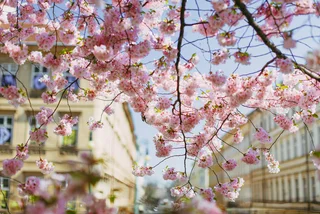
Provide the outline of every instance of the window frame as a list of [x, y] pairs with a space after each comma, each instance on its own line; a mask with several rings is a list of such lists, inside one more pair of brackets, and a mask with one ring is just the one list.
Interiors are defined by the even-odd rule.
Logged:
[[[10, 196], [10, 180], [9, 178], [1, 177], [0, 175], [0, 190], [2, 191], [1, 196], [1, 198], [3, 198], [3, 194], [5, 194], [5, 198], [4, 200], [0, 200], [1, 205], [0, 206], [2, 209], [6, 209], [7, 207], [7, 202]], [[8, 181], [8, 187], [4, 187], [3, 184], [5, 179], [6, 180]]]
[[316, 183], [315, 178], [313, 175], [311, 178], [311, 201], [315, 202], [316, 200]]
[[[9, 143], [7, 142], [1, 142], [0, 140], [0, 146], [11, 145], [12, 145], [13, 131], [14, 123], [14, 119], [13, 115], [8, 115], [4, 114], [3, 116], [1, 113], [0, 118], [3, 118], [4, 124], [0, 124], [0, 128], [4, 128], [3, 127], [7, 129], [10, 128], [11, 130], [10, 134], [11, 134], [10, 138], [10, 142]], [[11, 121], [11, 124], [9, 125], [7, 124], [10, 117]]]
[[295, 178], [295, 186], [296, 196], [295, 194], [296, 198], [296, 202], [299, 202], [300, 200], [300, 192], [299, 179], [297, 178]]
[[[50, 69], [43, 66], [39, 64], [32, 64], [31, 73], [30, 88], [33, 90], [37, 90], [41, 91], [42, 90], [46, 90], [47, 86], [43, 83], [46, 86], [43, 88], [35, 88], [34, 85], [34, 79], [36, 75], [42, 74], [42, 78], [45, 74], [49, 75], [50, 71]], [[36, 67], [37, 68], [39, 69], [39, 73], [35, 72]], [[47, 69], [47, 71], [45, 72], [42, 70]]]
[[[76, 132], [75, 139], [75, 143], [73, 144], [66, 144], [64, 143], [65, 139], [66, 138], [70, 137], [72, 134], [70, 135], [68, 136], [60, 136], [60, 147], [67, 148], [74, 148], [78, 147], [78, 143], [79, 139], [78, 134], [79, 136], [79, 127], [80, 119], [78, 114], [74, 115], [73, 116], [73, 117], [78, 116], [78, 121], [79, 119], [78, 123], [72, 126], [72, 133], [73, 133], [74, 129]], [[61, 119], [66, 113], [64, 112], [60, 112], [59, 115]]]
[[[13, 74], [16, 74], [18, 69], [18, 65], [15, 63], [0, 63], [0, 73], [1, 71], [0, 76], [0, 86], [4, 87], [5, 86], [12, 86], [10, 85], [16, 86], [17, 84], [16, 79], [15, 79]], [[14, 83], [15, 84], [12, 84], [4, 85], [2, 81], [3, 81], [3, 76], [12, 76]], [[13, 72], [13, 65], [14, 65], [16, 69]], [[6, 70], [2, 67], [4, 67], [7, 66]]]
[[[38, 128], [39, 128], [41, 124], [38, 123], [36, 119], [36, 118], [31, 115], [27, 115], [28, 124], [29, 128], [29, 130], [27, 134], [27, 138], [29, 138], [29, 131], [33, 131], [33, 129], [37, 127]], [[33, 142], [34, 141], [30, 141], [29, 145], [35, 147], [44, 146], [45, 144], [45, 142], [42, 142], [41, 144]], [[32, 127], [31, 124], [31, 120], [35, 119], [33, 120], [35, 120], [35, 127]], [[44, 126], [43, 124], [42, 128], [46, 128], [45, 124]]]
[[[77, 79], [78, 78], [73, 75], [67, 70], [68, 71], [63, 72], [64, 77], [67, 81], [69, 83], [67, 83], [68, 85]], [[74, 91], [78, 91], [80, 87], [79, 80], [77, 80], [71, 87], [75, 88], [74, 89]], [[74, 78], [73, 80], [69, 80], [69, 78]]]

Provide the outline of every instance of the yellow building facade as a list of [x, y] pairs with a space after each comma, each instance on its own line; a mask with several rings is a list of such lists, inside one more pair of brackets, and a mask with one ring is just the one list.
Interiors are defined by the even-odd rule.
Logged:
[[[317, 120], [314, 124], [307, 127], [302, 123], [298, 123], [299, 131], [295, 133], [291, 133], [286, 131], [282, 134], [272, 148], [270, 153], [280, 162], [280, 172], [276, 174], [269, 173], [265, 159], [262, 154], [260, 164], [254, 165], [248, 165], [241, 161], [243, 155], [233, 148], [224, 144], [222, 154], [226, 159], [233, 158], [238, 162], [238, 166], [232, 171], [228, 172], [230, 177], [243, 177], [245, 181], [244, 185], [241, 189], [239, 198], [234, 202], [229, 202], [218, 196], [218, 204], [226, 207], [229, 213], [254, 213], [259, 214], [288, 213], [292, 214], [299, 213], [303, 214], [308, 213], [320, 213], [320, 184], [318, 175], [309, 155], [309, 151], [314, 150], [313, 143], [316, 147], [320, 142], [320, 120]], [[256, 127], [262, 127], [267, 130], [274, 141], [280, 134], [283, 130], [277, 126], [273, 120], [274, 115], [266, 111], [255, 110], [248, 117]], [[223, 137], [224, 141], [234, 146], [244, 153], [246, 152], [250, 145], [261, 149], [262, 145], [254, 139], [255, 129], [250, 122], [241, 127], [245, 139], [239, 145], [233, 144], [233, 136], [228, 134]], [[228, 182], [228, 176], [217, 165], [214, 169], [218, 175], [220, 182]], [[217, 181], [214, 175], [210, 173], [210, 186], [214, 186]], [[289, 118], [293, 115], [293, 111], [289, 110], [288, 114]], [[224, 161], [220, 156], [220, 162]], [[266, 148], [271, 146], [267, 144]], [[312, 135], [313, 144], [311, 140]]]
[[[133, 164], [136, 158], [136, 141], [132, 119], [127, 105], [123, 104], [113, 103], [114, 114], [110, 115], [103, 114], [102, 118], [103, 128], [92, 132], [89, 129], [87, 124], [89, 117], [93, 117], [99, 121], [103, 108], [111, 102], [96, 100], [94, 101], [73, 103], [63, 98], [54, 116], [56, 122], [66, 113], [79, 117], [79, 123], [74, 127], [71, 136], [67, 137], [62, 137], [54, 134], [53, 129], [58, 125], [54, 122], [47, 125], [48, 139], [44, 144], [40, 145], [32, 143], [29, 144], [29, 157], [24, 163], [23, 169], [16, 174], [13, 178], [23, 183], [28, 176], [43, 176], [35, 163], [40, 156], [55, 164], [55, 173], [67, 173], [71, 170], [68, 161], [75, 161], [79, 160], [79, 154], [83, 151], [91, 151], [96, 157], [104, 159], [104, 163], [100, 167], [103, 174], [104, 180], [90, 190], [100, 198], [107, 198], [111, 195], [115, 195], [114, 205], [129, 213], [133, 212], [133, 208], [135, 191], [135, 177], [131, 174]], [[17, 78], [22, 81], [30, 96], [30, 100], [32, 104], [32, 109], [28, 102], [17, 108], [10, 105], [6, 99], [0, 96], [0, 157], [1, 167], [3, 160], [13, 158], [16, 154], [15, 149], [18, 144], [26, 143], [29, 136], [29, 131], [37, 125], [33, 116], [33, 110], [36, 114], [44, 104], [40, 96], [43, 91], [45, 91], [45, 86], [38, 81], [44, 74], [51, 75], [49, 70], [41, 66], [29, 63], [26, 63], [18, 68]], [[19, 87], [23, 87], [20, 83], [14, 79], [10, 73], [16, 73], [18, 66], [10, 59], [3, 54], [0, 58], [0, 80], [1, 86], [15, 84]], [[15, 191], [17, 183], [1, 176], [0, 180], [1, 190], [7, 195], [9, 200], [18, 197]], [[88, 85], [87, 81], [81, 80], [76, 87], [86, 88]], [[67, 78], [69, 82], [75, 81], [74, 77], [66, 73]], [[54, 109], [58, 103], [52, 104], [44, 106]], [[1, 208], [4, 211], [6, 207], [2, 199]], [[75, 209], [82, 204], [78, 203], [74, 205]]]

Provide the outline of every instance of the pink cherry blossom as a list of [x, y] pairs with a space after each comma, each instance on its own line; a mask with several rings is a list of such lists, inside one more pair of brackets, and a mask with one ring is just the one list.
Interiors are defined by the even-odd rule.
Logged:
[[231, 160], [228, 160], [222, 164], [223, 168], [228, 171], [230, 171], [234, 169], [237, 165], [237, 162], [233, 159], [229, 159]]
[[258, 164], [260, 160], [259, 151], [258, 149], [253, 148], [249, 148], [247, 152], [248, 153], [245, 153], [241, 160], [244, 162], [248, 164]]
[[203, 198], [208, 201], [213, 202], [211, 201], [215, 201], [214, 196], [215, 198], [215, 195], [212, 189], [213, 188], [209, 188], [205, 189], [200, 189], [200, 194], [202, 197]]
[[285, 116], [283, 115], [278, 115], [274, 117], [274, 120], [282, 129], [291, 131], [292, 129], [295, 125], [292, 123], [294, 122]]
[[25, 63], [24, 62], [26, 61], [28, 54], [28, 48], [25, 44], [21, 46], [23, 47], [22, 48], [19, 46], [12, 43], [8, 41], [7, 41], [1, 49], [2, 52], [5, 53], [9, 54], [9, 55], [16, 63], [20, 65]]
[[3, 162], [3, 169], [2, 174], [3, 174], [10, 177], [16, 174], [23, 166], [23, 161], [19, 159], [5, 159]]
[[235, 62], [245, 65], [249, 65], [250, 63], [250, 56], [247, 52], [243, 52], [237, 51], [239, 52], [235, 52], [233, 56], [235, 57]]
[[93, 117], [90, 117], [88, 122], [87, 123], [89, 126], [89, 130], [93, 131], [99, 128], [103, 128], [103, 123], [100, 121], [95, 121]]
[[238, 128], [237, 127], [236, 133], [234, 135], [234, 141], [237, 145], [238, 144], [242, 142], [244, 138], [240, 129]]
[[176, 169], [172, 168], [168, 168], [168, 167], [164, 169], [163, 172], [163, 179], [166, 180], [177, 180], [178, 176], [178, 172], [174, 170]]
[[207, 149], [202, 149], [199, 153], [198, 158], [199, 156], [198, 162], [198, 166], [202, 168], [206, 168], [212, 166], [213, 164], [213, 162], [212, 153], [206, 150]]
[[159, 157], [164, 157], [169, 156], [170, 153], [172, 149], [172, 145], [169, 144], [165, 142], [163, 135], [160, 134], [154, 137], [154, 141], [156, 149], [156, 156]]
[[165, 20], [160, 23], [159, 29], [163, 34], [167, 34], [170, 35], [176, 32], [178, 28], [177, 29], [177, 24], [173, 21], [175, 20]]
[[40, 180], [39, 178], [32, 176], [30, 178], [29, 176], [24, 184], [19, 184], [19, 194], [23, 196], [26, 195], [35, 195], [33, 194], [37, 193], [38, 187], [39, 189]]
[[289, 58], [285, 59], [278, 59], [276, 60], [276, 64], [279, 68], [279, 70], [280, 72], [285, 74], [292, 73], [294, 70], [293, 64]]
[[97, 59], [102, 61], [106, 61], [110, 60], [110, 58], [113, 54], [113, 53], [112, 49], [107, 49], [105, 45], [101, 45], [99, 46], [94, 46], [93, 49], [93, 53], [94, 55]]
[[[309, 0], [276, 0], [272, 2], [245, 0], [240, 1], [220, 0], [210, 0], [208, 4], [199, 4], [199, 10], [194, 10], [193, 2], [182, 0], [160, 1], [118, 0], [107, 2], [100, 0], [77, 1], [49, 0], [33, 0], [19, 1], [7, 0], [0, 5], [7, 10], [0, 11], [0, 53], [9, 59], [0, 64], [2, 70], [0, 95], [17, 109], [7, 128], [16, 128], [16, 121], [22, 109], [34, 112], [38, 127], [30, 131], [30, 138], [16, 147], [16, 153], [13, 159], [5, 160], [3, 173], [13, 175], [22, 167], [23, 161], [28, 158], [28, 146], [31, 141], [42, 143], [52, 136], [46, 132], [52, 131], [50, 124], [53, 120], [53, 113], [66, 112], [69, 106], [70, 113], [55, 119], [54, 133], [60, 136], [71, 136], [78, 122], [77, 114], [70, 111], [93, 104], [101, 111], [101, 118], [115, 113], [119, 116], [118, 107], [125, 104], [140, 115], [143, 121], [159, 132], [154, 139], [155, 154], [161, 163], [179, 154], [185, 159], [203, 168], [214, 166], [215, 157], [225, 156], [222, 164], [223, 172], [235, 169], [240, 160], [229, 156], [222, 148], [228, 144], [240, 144], [251, 129], [255, 130], [253, 142], [248, 142], [259, 148], [251, 147], [244, 153], [240, 147], [248, 145], [238, 145], [243, 163], [258, 165], [262, 151], [270, 173], [279, 173], [279, 164], [264, 144], [273, 143], [270, 130], [259, 126], [260, 121], [248, 118], [257, 114], [246, 115], [240, 112], [243, 108], [253, 110], [257, 113], [270, 112], [275, 115], [274, 120], [280, 128], [291, 133], [298, 131], [300, 123], [313, 124], [317, 119], [317, 107], [320, 102], [319, 72], [320, 68], [320, 48], [313, 45], [312, 39], [319, 37], [314, 25], [293, 21], [305, 17], [313, 21], [320, 18], [320, 3]], [[98, 199], [84, 190], [101, 178], [94, 166], [102, 161], [89, 154], [81, 154], [82, 164], [71, 163], [70, 169], [81, 173], [81, 180], [71, 176], [60, 178], [55, 174], [39, 180], [32, 178], [19, 186], [22, 196], [34, 195], [37, 199], [32, 206], [28, 200], [23, 200], [25, 209], [20, 212], [35, 213], [64, 213], [67, 202], [77, 198], [84, 199], [83, 209], [90, 213], [106, 213], [117, 212], [107, 206], [104, 199]], [[163, 179], [183, 183], [171, 189], [172, 196], [178, 197], [174, 205], [179, 208], [190, 208], [190, 212], [220, 213], [213, 201], [216, 193], [234, 202], [239, 196], [244, 181], [240, 178], [231, 178], [228, 182], [216, 184], [214, 190], [193, 186], [190, 180], [193, 176], [189, 171], [181, 172], [169, 165], [163, 172]], [[137, 176], [152, 175], [158, 164], [153, 167], [135, 165], [132, 172]], [[47, 173], [53, 170], [53, 165], [44, 158], [36, 162], [42, 172]], [[102, 120], [89, 118], [88, 129], [92, 131], [103, 127]], [[317, 148], [311, 155], [315, 165], [319, 169], [319, 156]], [[38, 79], [44, 87], [41, 91], [31, 88]], [[62, 191], [61, 184], [66, 181], [69, 187]], [[40, 97], [34, 97], [38, 92], [42, 93]], [[229, 142], [221, 138], [230, 137]], [[293, 108], [296, 113], [290, 117]], [[45, 74], [39, 79], [45, 69]], [[72, 103], [78, 103], [76, 108]]]
[[173, 197], [179, 197], [186, 196], [188, 198], [193, 198], [195, 195], [195, 193], [193, 189], [191, 188], [186, 187], [188, 186], [178, 186], [176, 187], [172, 187], [170, 190], [172, 198]]
[[53, 116], [52, 118], [53, 112], [53, 110], [49, 108], [44, 107], [40, 107], [41, 111], [37, 114], [36, 114], [35, 118], [36, 118], [38, 124], [42, 125], [46, 125], [51, 122], [53, 121]]
[[222, 214], [222, 212], [217, 205], [213, 203], [210, 201], [203, 199], [200, 197], [194, 197], [191, 204], [192, 208], [194, 208], [196, 212], [200, 212], [204, 214]]
[[38, 128], [34, 129], [35, 130], [29, 132], [30, 136], [30, 141], [38, 143], [42, 143], [46, 141], [48, 138], [48, 134], [46, 130], [47, 129]]
[[36, 35], [36, 37], [35, 37], [38, 44], [39, 48], [45, 51], [50, 51], [50, 50], [54, 45], [56, 41], [56, 37], [55, 34], [50, 34], [46, 32], [42, 32], [42, 33]]
[[217, 70], [219, 71], [214, 72], [216, 73], [210, 72], [208, 76], [206, 77], [208, 81], [210, 81], [213, 85], [217, 86], [221, 86], [225, 83], [227, 78], [224, 74], [222, 70]]
[[14, 86], [10, 86], [6, 87], [0, 87], [0, 94], [6, 98], [9, 102], [11, 104], [17, 107], [20, 105], [24, 104], [26, 100], [25, 96], [26, 96], [24, 91], [23, 90], [18, 88]]
[[222, 33], [218, 34], [217, 39], [220, 46], [234, 46], [237, 41], [235, 37], [235, 32], [224, 32], [226, 33]]
[[295, 48], [296, 46], [296, 41], [292, 39], [292, 37], [291, 33], [287, 32], [284, 32], [283, 35], [284, 38], [283, 47], [287, 49]]
[[270, 135], [261, 127], [259, 128], [257, 128], [257, 130], [254, 136], [255, 138], [263, 144], [270, 143], [272, 142], [272, 139]]
[[58, 126], [54, 129], [54, 133], [58, 135], [64, 136], [68, 136], [71, 135], [72, 131], [72, 127], [76, 124], [78, 123], [78, 117], [73, 117], [67, 114], [66, 113], [60, 121]]
[[214, 189], [225, 197], [229, 200], [234, 202], [238, 197], [242, 186], [243, 186], [244, 182], [243, 178], [238, 177], [238, 178], [233, 179], [229, 182], [224, 183], [215, 185]]
[[279, 162], [274, 159], [273, 155], [269, 153], [270, 152], [266, 150], [264, 151], [263, 152], [263, 153], [268, 164], [267, 166], [269, 170], [270, 173], [278, 173], [280, 172], [279, 163]]
[[44, 175], [45, 174], [49, 174], [54, 170], [54, 166], [52, 162], [49, 162], [45, 159], [40, 158], [40, 160], [37, 160], [36, 163], [38, 167]]
[[25, 160], [29, 157], [28, 152], [28, 147], [27, 145], [19, 144], [19, 146], [18, 144], [16, 148], [17, 156], [18, 158], [22, 160]]
[[226, 62], [227, 58], [228, 60], [229, 54], [227, 49], [222, 49], [218, 50], [219, 51], [213, 53], [212, 64], [216, 65], [221, 64], [227, 63]]
[[132, 170], [133, 175], [141, 177], [146, 176], [146, 175], [150, 176], [155, 173], [154, 172], [154, 170], [153, 172], [152, 167], [144, 166], [140, 166], [134, 165], [133, 168], [133, 172]]

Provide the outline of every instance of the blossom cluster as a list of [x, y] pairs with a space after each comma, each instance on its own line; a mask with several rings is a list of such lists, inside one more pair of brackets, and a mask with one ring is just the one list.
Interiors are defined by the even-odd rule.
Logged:
[[[13, 176], [20, 170], [28, 156], [29, 142], [44, 143], [49, 137], [47, 125], [54, 120], [55, 114], [65, 102], [72, 109], [73, 103], [106, 101], [105, 108], [101, 111], [109, 116], [114, 113], [113, 103], [128, 103], [133, 111], [139, 114], [144, 122], [152, 126], [159, 132], [154, 138], [156, 156], [166, 160], [171, 158], [175, 152], [183, 151], [184, 160], [192, 160], [201, 168], [214, 167], [214, 156], [223, 154], [222, 147], [231, 143], [221, 139], [222, 133], [232, 134], [234, 147], [243, 154], [242, 161], [247, 164], [258, 164], [262, 150], [271, 173], [279, 172], [279, 164], [270, 153], [262, 149], [273, 140], [268, 131], [248, 119], [240, 112], [241, 108], [267, 110], [275, 114], [274, 121], [281, 129], [293, 132], [298, 130], [298, 120], [310, 125], [317, 119], [316, 108], [320, 101], [319, 79], [320, 52], [307, 43], [319, 35], [306, 35], [306, 42], [297, 39], [295, 32], [302, 27], [309, 28], [312, 33], [312, 26], [294, 26], [296, 17], [320, 18], [320, 4], [309, 1], [291, 1], [277, 0], [271, 3], [264, 2], [217, 0], [207, 1], [196, 10], [189, 10], [190, 2], [183, 0], [156, 1], [138, 0], [112, 0], [107, 4], [103, 1], [28, 0], [24, 2], [10, 0], [2, 3], [9, 11], [1, 11], [0, 42], [0, 52], [10, 57], [19, 66], [15, 72], [0, 65], [2, 72], [0, 94], [14, 107], [26, 107], [26, 101], [33, 110], [27, 83], [22, 79], [24, 63], [31, 63], [37, 68], [47, 68], [48, 72], [36, 82], [45, 85], [40, 101], [43, 105], [35, 116], [38, 126], [31, 130], [27, 141], [16, 147], [16, 157], [3, 161], [3, 174]], [[20, 187], [22, 194], [37, 194], [41, 199], [39, 203], [27, 205], [27, 213], [59, 213], [52, 202], [66, 206], [65, 202], [71, 199], [70, 195], [59, 192], [56, 178], [44, 183], [32, 178]], [[60, 136], [71, 136], [79, 118], [70, 113], [57, 120], [53, 132]], [[243, 180], [238, 178], [228, 183], [218, 184], [214, 189], [233, 201], [238, 197]], [[244, 139], [242, 127], [247, 124], [257, 129], [254, 138], [260, 142], [259, 148], [250, 147], [244, 154], [239, 148]], [[207, 203], [199, 203], [192, 184], [171, 188], [172, 196], [194, 198], [193, 204], [201, 210], [201, 204], [208, 208]], [[91, 213], [112, 212], [103, 202], [89, 195], [85, 200]], [[184, 182], [189, 181], [188, 172], [177, 172], [172, 166], [164, 170], [163, 179]], [[40, 158], [36, 163], [40, 171], [52, 177], [54, 165], [46, 159]], [[153, 175], [153, 167], [135, 165], [132, 173], [137, 176]], [[98, 121], [86, 117], [90, 131], [104, 129], [102, 119]], [[70, 184], [68, 191], [83, 195], [82, 186], [88, 186], [87, 181]], [[225, 171], [233, 170], [238, 165], [236, 160], [227, 156], [222, 166]], [[207, 189], [199, 191], [205, 202], [213, 201], [215, 191]], [[84, 155], [83, 160], [86, 165], [94, 165], [99, 161], [90, 156]], [[302, 109], [291, 118], [286, 115], [288, 109]], [[50, 185], [55, 187], [54, 196], [44, 192]], [[300, 52], [300, 44], [311, 50], [303, 56]], [[313, 155], [315, 165], [319, 169], [318, 155], [316, 150]], [[255, 48], [271, 52], [256, 52]], [[200, 20], [194, 21], [195, 14]], [[228, 69], [235, 64], [235, 69]], [[87, 173], [86, 176], [97, 176]], [[192, 27], [192, 32], [186, 28]]]
[[191, 188], [186, 186], [175, 186], [177, 187], [172, 187], [170, 190], [172, 198], [173, 197], [182, 197], [184, 196], [188, 198], [192, 198], [196, 195], [195, 191]]
[[278, 173], [280, 172], [279, 163], [279, 162], [275, 160], [272, 154], [271, 154], [266, 150], [264, 151], [263, 152], [263, 153], [265, 157], [267, 163], [268, 163], [267, 167], [268, 167], [270, 173]]
[[140, 166], [134, 165], [132, 173], [136, 176], [142, 177], [146, 175], [150, 176], [155, 173], [154, 172], [154, 170], [153, 172], [152, 167], [144, 166]]
[[249, 164], [258, 164], [260, 160], [259, 149], [255, 148], [249, 148], [247, 152], [244, 155], [241, 160], [246, 163]]
[[54, 169], [54, 166], [52, 162], [49, 162], [45, 159], [40, 158], [40, 160], [37, 160], [36, 163], [39, 168], [43, 174], [47, 174], [51, 173]]
[[231, 201], [235, 201], [236, 198], [238, 198], [241, 188], [244, 184], [244, 180], [241, 178], [239, 177], [234, 179], [229, 182], [228, 182], [221, 184], [220, 183], [216, 185], [215, 185], [214, 189], [225, 197], [229, 199]]
[[272, 139], [270, 135], [261, 127], [259, 128], [257, 128], [257, 132], [255, 133], [254, 137], [263, 144], [270, 143], [272, 142]]
[[163, 171], [163, 179], [166, 180], [170, 180], [174, 181], [177, 180], [181, 182], [186, 182], [188, 178], [186, 176], [184, 172], [182, 172], [176, 171], [174, 167], [168, 168], [170, 167], [166, 167]]
[[236, 160], [232, 159], [231, 159], [229, 160], [228, 160], [222, 164], [222, 166], [225, 170], [230, 171], [234, 169], [237, 165], [237, 164]]
[[54, 133], [58, 135], [64, 136], [68, 136], [71, 135], [72, 131], [72, 127], [76, 124], [78, 123], [78, 117], [73, 117], [67, 114], [65, 114], [61, 119], [58, 126], [53, 130]]

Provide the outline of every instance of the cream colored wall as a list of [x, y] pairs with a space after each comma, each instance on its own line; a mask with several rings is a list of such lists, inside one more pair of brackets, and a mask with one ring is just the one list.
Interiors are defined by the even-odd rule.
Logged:
[[[110, 116], [103, 115], [103, 119], [104, 127], [93, 132], [93, 141], [89, 142], [90, 133], [87, 123], [89, 117], [93, 116], [97, 121], [100, 117], [101, 111], [107, 104], [101, 101], [90, 102], [69, 103], [73, 114], [79, 116], [77, 149], [80, 151], [86, 151], [91, 150], [96, 156], [102, 157], [107, 164], [101, 167], [108, 181], [106, 185], [101, 185], [93, 190], [100, 191], [102, 187], [109, 194], [111, 189], [116, 188], [122, 190], [115, 193], [119, 196], [116, 200], [116, 205], [120, 206], [129, 207], [133, 205], [135, 186], [135, 178], [132, 174], [132, 165], [136, 158], [135, 137], [130, 122], [131, 118], [126, 109], [120, 104], [115, 103], [111, 106], [115, 109], [115, 114]], [[12, 150], [12, 154], [0, 154], [0, 161], [14, 157], [16, 145], [26, 142], [28, 138], [29, 126], [27, 116], [32, 114], [32, 110], [27, 101], [22, 107], [15, 108], [4, 99], [0, 97], [0, 114], [14, 115], [13, 127]], [[62, 138], [54, 134], [53, 130], [57, 124], [51, 123], [47, 125], [48, 139], [44, 146], [45, 153], [42, 157], [54, 162], [56, 172], [67, 172], [71, 170], [66, 162], [70, 160], [79, 160], [78, 156], [73, 154], [61, 154], [59, 149]], [[39, 154], [33, 154], [25, 162], [23, 170], [14, 177], [24, 182], [24, 173], [31, 172], [37, 173], [40, 172], [35, 163], [39, 158]], [[25, 87], [30, 91], [31, 81], [31, 64], [27, 63], [20, 67], [18, 77], [21, 81], [25, 83]], [[36, 114], [39, 110], [43, 103], [41, 98], [31, 98], [32, 106]], [[66, 99], [62, 99], [57, 112], [69, 112], [69, 108]], [[0, 63], [7, 63], [11, 61], [1, 55], [0, 59]], [[81, 80], [80, 86], [86, 88], [88, 83]], [[56, 107], [56, 103], [45, 106], [53, 109]], [[54, 119], [58, 119], [57, 113]], [[18, 87], [22, 85], [17, 83]]]
[[[272, 149], [271, 152], [277, 160], [281, 159], [282, 151], [280, 151], [281, 144], [288, 144], [287, 141], [290, 140], [290, 144], [283, 147], [285, 159], [280, 161], [280, 173], [276, 174], [269, 173], [267, 168], [263, 168], [261, 160], [259, 164], [249, 166], [241, 161], [242, 154], [231, 147], [224, 145], [223, 150], [223, 154], [227, 159], [232, 157], [238, 161], [238, 167], [232, 171], [228, 173], [231, 178], [240, 176], [244, 178], [245, 183], [236, 202], [242, 207], [258, 207], [267, 206], [270, 208], [280, 208], [277, 204], [269, 201], [276, 201], [289, 200], [289, 185], [288, 178], [291, 182], [291, 197], [293, 203], [281, 204], [281, 208], [293, 209], [305, 209], [307, 203], [303, 203], [302, 198], [306, 197], [303, 188], [303, 178], [307, 179], [307, 164], [309, 169], [309, 181], [311, 185], [311, 178], [315, 176], [316, 182], [316, 187], [314, 190], [317, 196], [315, 200], [320, 201], [320, 184], [317, 177], [315, 168], [312, 163], [310, 157], [308, 164], [306, 162], [306, 156], [311, 149], [309, 143], [309, 150], [304, 156], [302, 153], [302, 145], [301, 140], [304, 124], [300, 123], [298, 125], [300, 128], [298, 132], [294, 134], [288, 132], [284, 132]], [[263, 126], [270, 134], [274, 140], [278, 137], [282, 130], [272, 121], [273, 116], [268, 112], [256, 111], [249, 115], [250, 120], [258, 127]], [[233, 136], [226, 134], [223, 139], [228, 143], [232, 144], [243, 152], [247, 150], [249, 143], [259, 148], [263, 146], [252, 137], [255, 131], [250, 122], [240, 128], [244, 135], [244, 141], [238, 145], [233, 144]], [[309, 126], [310, 131], [313, 131], [314, 137], [314, 142], [317, 144], [320, 138], [320, 120], [317, 120], [314, 124]], [[296, 195], [295, 184], [295, 179], [298, 179], [299, 187], [299, 200], [300, 204], [294, 203]], [[219, 168], [215, 167], [216, 173], [220, 175], [220, 180], [228, 181], [226, 174]], [[298, 147], [296, 157], [293, 156], [294, 152], [292, 144], [295, 135]], [[282, 182], [283, 178], [285, 186], [285, 198], [282, 197]], [[265, 203], [252, 201], [261, 201], [263, 196], [263, 192], [265, 193], [265, 200], [270, 202]], [[215, 183], [215, 176], [211, 175], [210, 180], [211, 185]], [[264, 190], [261, 187], [263, 183], [267, 186]], [[320, 208], [313, 205], [314, 209], [320, 211]], [[278, 181], [278, 189], [276, 189], [276, 181]], [[312, 188], [310, 185], [310, 197], [312, 192]], [[263, 213], [263, 211], [257, 211], [257, 213]], [[265, 159], [262, 155], [261, 159]], [[289, 152], [291, 153], [289, 158]], [[276, 197], [278, 193], [278, 199]], [[237, 213], [233, 210], [232, 212]]]
[[[105, 128], [96, 130], [93, 134], [93, 151], [96, 156], [104, 159], [106, 164], [103, 167], [109, 178], [108, 182], [110, 185], [110, 189], [117, 189], [121, 190], [114, 193], [118, 196], [114, 204], [118, 206], [125, 206], [131, 204], [133, 207], [135, 178], [132, 174], [132, 166], [136, 158], [136, 152], [134, 136], [125, 112], [121, 104], [115, 103], [113, 106], [115, 110], [114, 114], [110, 116], [103, 115], [102, 120]], [[101, 112], [107, 104], [102, 101], [95, 101], [95, 107], [94, 118], [100, 118]]]

